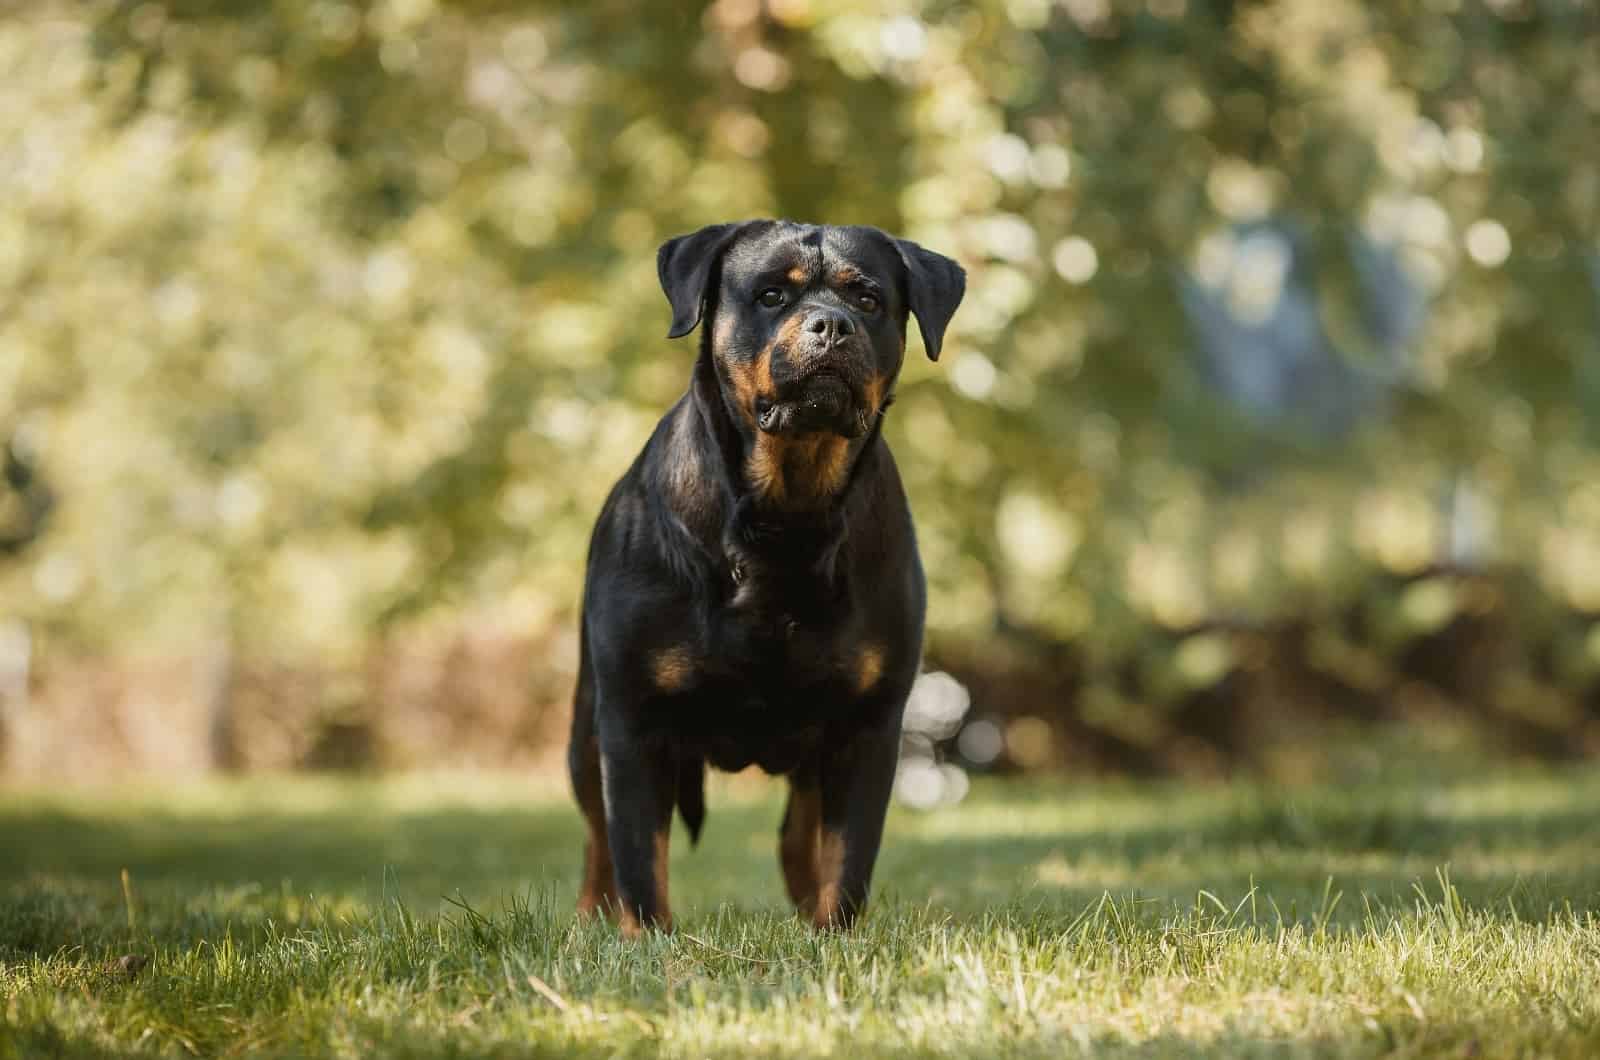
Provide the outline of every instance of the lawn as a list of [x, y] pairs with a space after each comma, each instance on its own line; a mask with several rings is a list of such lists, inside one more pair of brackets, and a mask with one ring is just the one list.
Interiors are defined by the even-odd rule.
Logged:
[[63, 793], [10, 789], [0, 797], [0, 1056], [854, 1056], [1439, 1056], [1600, 1056], [1600, 770], [1505, 767], [1452, 777], [1380, 766], [1347, 780], [1286, 789], [1255, 784], [980, 782], [957, 808], [892, 815], [872, 912], [852, 935], [817, 937], [788, 915], [774, 857], [778, 786], [741, 780], [713, 787], [707, 833], [698, 851], [678, 835], [672, 854], [677, 935], [624, 943], [607, 927], [573, 922], [579, 821], [558, 781], [509, 777], [267, 778]]

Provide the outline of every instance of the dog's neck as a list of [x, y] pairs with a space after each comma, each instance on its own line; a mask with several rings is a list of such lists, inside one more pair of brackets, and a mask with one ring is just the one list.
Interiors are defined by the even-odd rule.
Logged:
[[776, 569], [804, 575], [824, 586], [834, 581], [836, 560], [847, 533], [846, 508], [851, 489], [879, 441], [877, 424], [862, 438], [771, 439], [743, 419], [724, 394], [708, 354], [696, 363], [687, 399], [680, 403], [667, 427], [669, 437], [656, 471], [671, 512], [711, 561], [748, 590]]

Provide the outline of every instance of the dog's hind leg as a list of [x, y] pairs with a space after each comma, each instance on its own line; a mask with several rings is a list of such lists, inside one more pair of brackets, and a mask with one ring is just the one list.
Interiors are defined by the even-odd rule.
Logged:
[[620, 909], [608, 839], [600, 764], [594, 721], [594, 688], [585, 644], [581, 654], [578, 687], [575, 697], [573, 722], [568, 754], [569, 771], [575, 795], [587, 827], [584, 855], [584, 867], [577, 908], [581, 917], [614, 913]]

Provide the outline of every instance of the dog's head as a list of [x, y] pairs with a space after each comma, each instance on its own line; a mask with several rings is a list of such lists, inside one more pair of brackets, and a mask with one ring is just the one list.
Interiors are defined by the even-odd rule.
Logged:
[[658, 254], [658, 274], [674, 313], [669, 338], [689, 334], [706, 315], [709, 348], [726, 401], [749, 429], [771, 435], [833, 434], [857, 438], [869, 431], [886, 404], [903, 361], [908, 314], [916, 316], [929, 358], [937, 359], [946, 327], [965, 291], [965, 272], [951, 259], [869, 227], [803, 225], [781, 220], [710, 226], [664, 243]]

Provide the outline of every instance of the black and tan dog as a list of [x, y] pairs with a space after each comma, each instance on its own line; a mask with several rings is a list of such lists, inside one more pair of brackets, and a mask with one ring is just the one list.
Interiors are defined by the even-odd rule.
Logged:
[[609, 496], [591, 538], [583, 606], [580, 671], [569, 754], [570, 777], [589, 828], [580, 912], [615, 911], [628, 935], [648, 926], [670, 928], [667, 839], [674, 804], [696, 839], [704, 817], [703, 768], [741, 769], [752, 764], [790, 779], [778, 853], [790, 896], [817, 927], [848, 926], [865, 904], [895, 772], [904, 704], [919, 665], [925, 605], [924, 580], [905, 494], [880, 428], [904, 357], [908, 313], [916, 316], [929, 357], [937, 359], [944, 331], [965, 290], [964, 270], [947, 258], [875, 229], [754, 221], [708, 227], [661, 246], [657, 269], [673, 313], [669, 337], [681, 337], [706, 321], [690, 384]]

